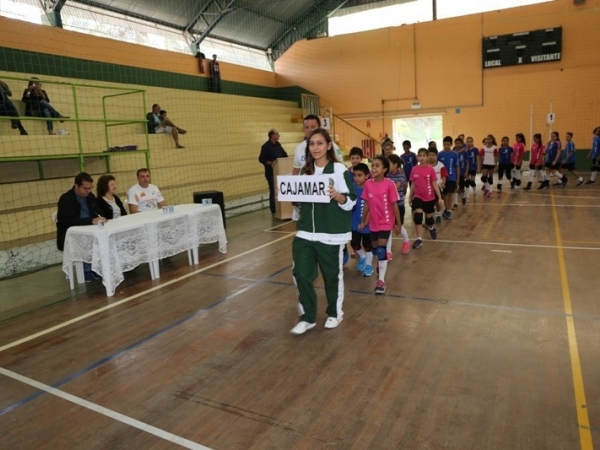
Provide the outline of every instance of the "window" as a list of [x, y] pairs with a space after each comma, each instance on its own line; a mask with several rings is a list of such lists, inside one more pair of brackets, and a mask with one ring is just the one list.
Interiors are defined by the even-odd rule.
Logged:
[[[340, 10], [329, 20], [329, 35], [332, 36], [403, 25], [429, 21], [433, 20], [433, 0], [412, 0], [383, 7], [374, 4]], [[551, 0], [436, 0], [437, 18], [442, 19], [490, 11], [547, 2]]]

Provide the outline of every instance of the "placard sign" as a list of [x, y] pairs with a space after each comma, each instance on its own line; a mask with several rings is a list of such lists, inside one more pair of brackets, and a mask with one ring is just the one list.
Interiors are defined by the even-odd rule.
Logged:
[[299, 176], [277, 176], [278, 201], [295, 202], [328, 203], [332, 200], [329, 196], [330, 177], [327, 175], [305, 175]]

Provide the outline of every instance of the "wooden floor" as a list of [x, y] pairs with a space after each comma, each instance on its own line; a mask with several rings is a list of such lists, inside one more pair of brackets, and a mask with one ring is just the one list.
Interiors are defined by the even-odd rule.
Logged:
[[335, 330], [324, 330], [324, 291], [319, 287], [320, 312], [317, 328], [297, 337], [288, 333], [297, 320], [295, 289], [291, 277], [292, 222], [231, 241], [226, 256], [212, 250], [203, 254], [199, 266], [188, 266], [184, 256], [171, 262], [155, 283], [145, 276], [128, 277], [114, 298], [107, 299], [100, 287], [0, 324], [0, 447], [8, 449], [169, 449], [174, 448], [265, 449], [590, 449], [600, 445], [600, 304], [597, 286], [600, 250], [600, 190], [597, 186], [571, 187], [546, 191], [496, 193], [490, 200], [480, 195], [455, 211], [453, 219], [440, 224], [438, 241], [426, 240], [422, 248], [403, 256], [397, 239], [387, 275], [388, 293], [380, 297], [373, 294], [376, 279], [358, 276], [352, 259], [345, 268], [346, 293], [344, 322]]

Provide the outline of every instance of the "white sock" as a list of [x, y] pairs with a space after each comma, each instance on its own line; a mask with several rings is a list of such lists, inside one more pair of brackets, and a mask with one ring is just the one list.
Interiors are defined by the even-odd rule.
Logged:
[[453, 202], [454, 204], [458, 204], [458, 193], [454, 193], [453, 196]]
[[372, 266], [373, 258], [373, 253], [369, 251], [370, 252], [366, 252], [366, 265], [371, 266]]
[[387, 242], [386, 248], [387, 252], [391, 252], [392, 250], [392, 237], [391, 234]]
[[596, 178], [598, 173], [597, 171], [593, 171], [591, 174], [590, 179], [590, 181], [595, 181]]
[[490, 190], [490, 186], [488, 182], [486, 180], [485, 184], [485, 188], [487, 192], [488, 191]]
[[580, 176], [578, 179], [579, 182], [583, 181], [583, 178]]
[[535, 170], [534, 169], [530, 169], [529, 173], [528, 180], [529, 183], [533, 183], [535, 174]]
[[556, 172], [556, 176], [557, 176], [559, 180], [562, 180], [563, 176], [563, 174], [559, 172]]
[[404, 242], [408, 242], [410, 241], [407, 230], [406, 229], [403, 224], [401, 227], [401, 235], [403, 239]]
[[387, 269], [388, 261], [386, 260], [382, 261], [378, 261], [379, 276], [379, 280], [384, 281], [385, 279], [385, 274]]
[[364, 249], [361, 248], [355, 252], [358, 254], [359, 258], [363, 259], [364, 258], [366, 257], [366, 251], [365, 253]]

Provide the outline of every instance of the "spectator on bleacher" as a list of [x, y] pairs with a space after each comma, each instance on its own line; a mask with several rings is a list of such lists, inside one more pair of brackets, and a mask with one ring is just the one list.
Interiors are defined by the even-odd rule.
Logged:
[[116, 180], [114, 176], [110, 174], [106, 174], [101, 176], [98, 180], [97, 187], [98, 209], [101, 215], [107, 219], [107, 220], [116, 219], [127, 214], [122, 202], [116, 192]]
[[[58, 119], [68, 119], [70, 116], [64, 116], [60, 113], [50, 104], [50, 100], [46, 91], [42, 89], [42, 84], [37, 77], [32, 77], [28, 83], [28, 87], [24, 90], [22, 100], [25, 104], [25, 116], [42, 117]], [[48, 134], [52, 135], [56, 134], [53, 130], [53, 121], [48, 119], [47, 126]]]
[[[68, 228], [72, 226], [89, 225], [95, 225], [101, 222], [106, 222], [106, 219], [99, 213], [96, 198], [92, 192], [93, 184], [93, 179], [88, 173], [82, 172], [75, 177], [74, 186], [68, 191], [61, 196], [58, 202], [57, 221], [57, 248], [63, 252], [65, 239]], [[91, 264], [84, 263], [84, 271], [86, 283], [101, 278], [92, 271]]]
[[6, 83], [0, 80], [0, 116], [16, 117], [17, 119], [11, 120], [11, 127], [14, 129], [19, 129], [21, 135], [28, 135], [27, 131], [26, 131], [18, 118], [19, 116], [17, 109], [9, 98], [12, 96], [12, 92], [9, 87]]
[[212, 92], [221, 93], [221, 76], [219, 63], [217, 60], [217, 55], [213, 53], [213, 58], [210, 64], [211, 87]]
[[159, 104], [154, 104], [152, 107], [152, 111], [147, 114], [147, 121], [148, 133], [153, 134], [171, 134], [178, 149], [185, 147], [179, 144], [179, 134], [186, 134], [187, 131], [176, 126], [167, 116], [166, 111], [162, 110]]
[[276, 129], [271, 129], [268, 134], [268, 140], [262, 146], [259, 158], [259, 162], [263, 164], [265, 168], [265, 177], [267, 180], [269, 188], [269, 205], [272, 214], [276, 214], [275, 193], [273, 167], [274, 162], [279, 158], [288, 157], [288, 156], [279, 141], [280, 135]]
[[156, 210], [167, 205], [160, 191], [157, 186], [151, 184], [151, 176], [150, 171], [146, 168], [141, 168], [136, 172], [138, 183], [134, 185], [128, 190], [127, 195], [129, 210], [131, 214], [142, 212]]

